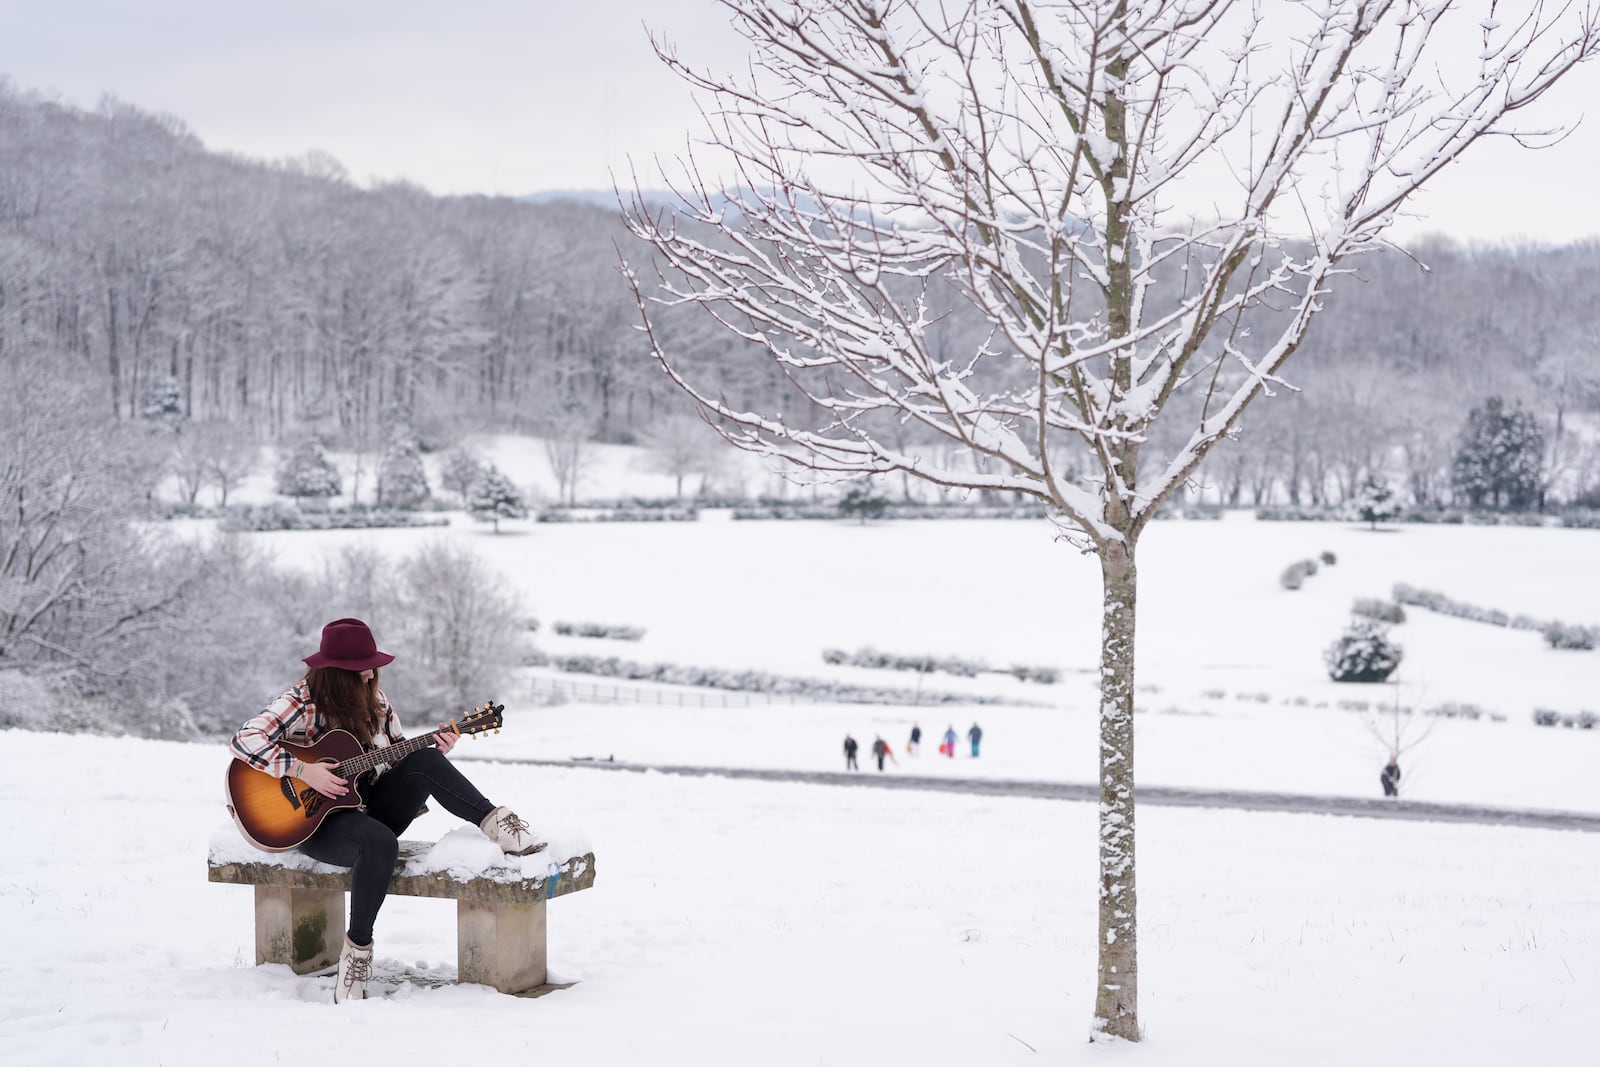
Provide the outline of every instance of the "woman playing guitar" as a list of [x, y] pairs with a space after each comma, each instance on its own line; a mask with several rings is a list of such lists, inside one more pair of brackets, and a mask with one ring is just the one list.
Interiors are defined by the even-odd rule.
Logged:
[[[375, 779], [360, 784], [364, 806], [332, 811], [298, 848], [313, 859], [351, 869], [350, 922], [340, 960], [334, 1002], [364, 998], [372, 960], [373, 926], [395, 868], [399, 838], [431, 796], [449, 813], [476, 825], [507, 854], [527, 855], [546, 846], [513, 811], [489, 802], [446, 757], [459, 735], [442, 723], [432, 745], [409, 753], [392, 766], [378, 766]], [[339, 776], [332, 762], [305, 763], [282, 742], [306, 746], [333, 729], [346, 731], [373, 752], [406, 740], [390, 705], [378, 684], [378, 670], [395, 658], [379, 650], [366, 623], [344, 617], [324, 626], [319, 651], [304, 659], [308, 669], [300, 681], [240, 727], [230, 743], [232, 755], [254, 769], [284, 780], [298, 779], [328, 799], [341, 799], [359, 784]]]

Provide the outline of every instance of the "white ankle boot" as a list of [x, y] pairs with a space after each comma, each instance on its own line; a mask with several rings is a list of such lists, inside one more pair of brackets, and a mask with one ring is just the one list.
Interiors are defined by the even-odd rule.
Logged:
[[366, 999], [366, 983], [370, 977], [373, 948], [370, 944], [364, 947], [355, 945], [347, 936], [341, 953], [334, 992], [335, 1004], [350, 1000]]
[[494, 809], [480, 824], [480, 829], [507, 854], [518, 855], [529, 855], [544, 849], [548, 843], [530, 830], [527, 823], [506, 807], [502, 806]]

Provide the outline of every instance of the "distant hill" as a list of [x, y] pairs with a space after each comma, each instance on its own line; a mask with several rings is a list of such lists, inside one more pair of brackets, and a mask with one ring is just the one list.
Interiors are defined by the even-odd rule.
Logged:
[[[518, 201], [529, 204], [540, 205], [568, 203], [579, 204], [614, 210], [618, 208], [618, 197], [615, 191], [608, 189], [603, 190], [592, 189], [588, 190], [547, 190], [516, 197]], [[648, 190], [643, 192], [645, 202], [653, 206], [675, 206], [679, 199], [667, 190]], [[625, 200], [631, 199], [631, 193], [624, 189], [622, 194]]]

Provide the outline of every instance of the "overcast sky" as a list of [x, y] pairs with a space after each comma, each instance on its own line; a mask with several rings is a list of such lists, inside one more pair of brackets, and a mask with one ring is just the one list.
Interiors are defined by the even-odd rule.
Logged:
[[[339, 159], [357, 180], [407, 178], [436, 193], [526, 194], [547, 189], [610, 189], [613, 171], [626, 186], [630, 155], [653, 187], [653, 156], [678, 154], [701, 127], [689, 90], [664, 69], [651, 51], [645, 26], [672, 39], [686, 57], [722, 71], [737, 67], [745, 51], [715, 0], [284, 0], [246, 5], [220, 0], [0, 0], [0, 73], [18, 87], [91, 108], [104, 93], [181, 119], [210, 147], [269, 159], [320, 149]], [[1600, 235], [1600, 65], [1599, 61], [1576, 73], [1539, 105], [1538, 122], [1577, 123], [1592, 100], [1592, 113], [1563, 144], [1532, 154], [1508, 144], [1479, 145], [1413, 205], [1427, 217], [1395, 231], [1400, 238], [1431, 229], [1464, 239], [1565, 241]]]

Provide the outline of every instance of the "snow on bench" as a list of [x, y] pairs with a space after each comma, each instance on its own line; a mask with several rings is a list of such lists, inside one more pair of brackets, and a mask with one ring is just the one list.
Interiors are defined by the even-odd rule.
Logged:
[[[457, 900], [458, 981], [488, 985], [504, 993], [526, 993], [547, 983], [546, 900], [592, 887], [596, 874], [594, 852], [552, 846], [529, 857], [507, 856], [474, 829], [463, 828], [446, 834], [439, 842], [403, 840], [389, 894]], [[269, 854], [253, 848], [232, 825], [211, 837], [207, 876], [213, 882], [254, 886], [255, 897], [256, 963], [285, 963], [299, 975], [336, 965], [344, 939], [349, 869], [320, 863], [296, 851]]]

